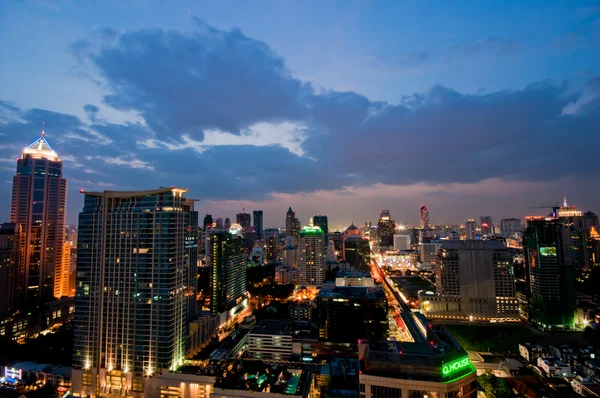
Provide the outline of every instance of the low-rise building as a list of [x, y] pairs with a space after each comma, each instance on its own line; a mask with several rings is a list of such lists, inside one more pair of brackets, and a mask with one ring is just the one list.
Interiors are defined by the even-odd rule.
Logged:
[[299, 280], [299, 269], [294, 267], [286, 266], [279, 266], [275, 268], [275, 282], [279, 284], [297, 284]]
[[309, 322], [295, 321], [263, 320], [249, 333], [248, 340], [248, 353], [250, 358], [255, 359], [264, 359], [287, 360], [294, 358], [300, 359], [303, 354], [311, 355], [311, 345], [318, 342], [318, 332]]
[[571, 369], [569, 365], [562, 361], [553, 357], [539, 357], [537, 360], [537, 366], [542, 369], [547, 376], [556, 377], [562, 377], [571, 374]]
[[523, 343], [519, 345], [519, 350], [520, 356], [529, 362], [535, 363], [539, 357], [543, 357], [548, 354], [547, 350], [541, 346], [529, 343]]

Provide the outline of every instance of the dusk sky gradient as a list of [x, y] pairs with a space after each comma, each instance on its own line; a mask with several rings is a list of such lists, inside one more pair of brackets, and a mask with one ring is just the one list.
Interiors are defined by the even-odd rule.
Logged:
[[0, 200], [0, 221], [8, 221], [12, 178], [22, 148], [37, 138], [44, 121], [48, 140], [64, 162], [64, 174], [69, 183], [68, 222], [76, 224], [83, 201], [79, 190], [144, 189], [173, 185], [190, 189], [188, 196], [199, 199], [198, 211], [232, 219], [242, 210], [263, 209], [266, 226], [284, 226], [286, 209], [291, 205], [304, 225], [313, 214], [328, 214], [333, 229], [378, 218], [380, 209], [389, 209], [397, 221], [416, 225], [420, 203], [428, 204], [432, 222], [462, 223], [485, 213], [499, 219], [545, 213], [527, 207], [562, 201], [563, 195], [582, 210], [600, 211], [600, 1], [477, 2], [379, 1], [263, 1], [251, 2], [38, 0], [1, 2], [0, 11], [0, 180], [4, 186]]

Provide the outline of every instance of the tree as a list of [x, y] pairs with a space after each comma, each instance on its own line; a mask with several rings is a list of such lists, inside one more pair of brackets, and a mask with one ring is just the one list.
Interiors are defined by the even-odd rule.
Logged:
[[479, 383], [485, 391], [487, 397], [504, 398], [515, 398], [518, 396], [513, 393], [512, 389], [506, 380], [507, 379], [496, 377], [489, 369], [486, 373], [479, 376], [478, 381]]

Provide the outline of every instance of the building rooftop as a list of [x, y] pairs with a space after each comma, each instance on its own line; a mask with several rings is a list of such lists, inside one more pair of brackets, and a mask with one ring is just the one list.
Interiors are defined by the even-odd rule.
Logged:
[[381, 286], [368, 287], [358, 286], [336, 286], [332, 289], [323, 289], [319, 291], [318, 297], [337, 298], [367, 298], [384, 299], [386, 298], [384, 290]]
[[499, 250], [506, 249], [506, 245], [500, 240], [447, 240], [442, 244], [441, 249], [452, 250], [484, 249], [491, 250]]
[[56, 151], [54, 151], [46, 139], [43, 127], [39, 138], [23, 149], [23, 159], [27, 156], [37, 159], [41, 159], [45, 158], [52, 161], [60, 161], [60, 160]]
[[318, 340], [318, 331], [312, 323], [304, 321], [273, 320], [272, 320], [267, 319], [262, 321], [249, 333], [252, 335], [260, 334], [271, 335], [283, 335], [292, 336], [293, 339], [311, 339]]

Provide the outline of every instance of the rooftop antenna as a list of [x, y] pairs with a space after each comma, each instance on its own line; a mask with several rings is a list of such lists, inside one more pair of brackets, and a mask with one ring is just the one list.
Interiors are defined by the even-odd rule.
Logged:
[[42, 122], [42, 124], [41, 137], [44, 137], [45, 135], [44, 127], [45, 123], [46, 122]]

